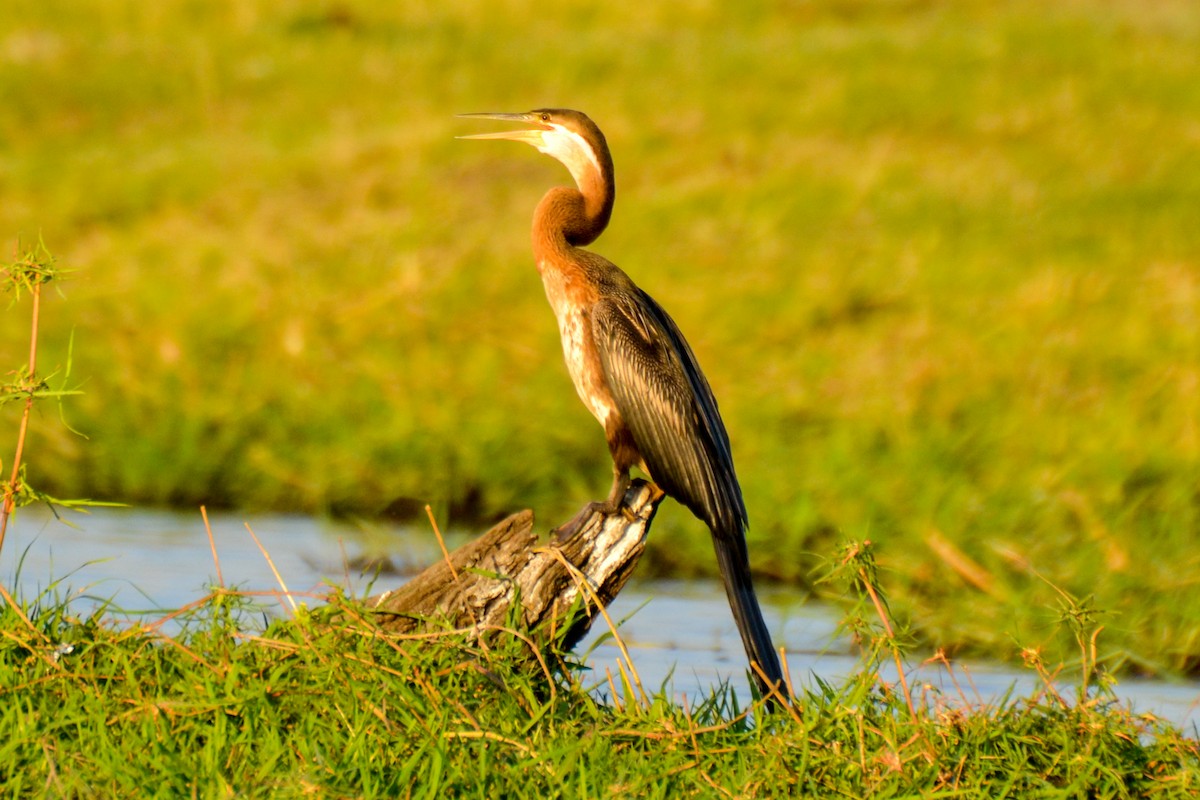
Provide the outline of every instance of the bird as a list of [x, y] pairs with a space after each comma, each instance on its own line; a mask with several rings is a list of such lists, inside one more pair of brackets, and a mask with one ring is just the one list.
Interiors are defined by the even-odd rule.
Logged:
[[544, 108], [522, 113], [475, 113], [458, 115], [523, 124], [520, 129], [461, 136], [465, 139], [502, 139], [524, 142], [565, 165], [576, 186], [555, 186], [547, 191], [533, 212], [532, 249], [549, 303], [557, 319], [567, 368], [580, 399], [604, 429], [613, 464], [613, 485], [606, 502], [592, 503], [564, 528], [576, 527], [592, 512], [617, 513], [631, 481], [630, 468], [641, 468], [664, 493], [685, 506], [710, 529], [727, 597], [751, 666], [751, 672], [763, 698], [780, 698], [785, 688], [780, 663], [754, 590], [745, 535], [748, 517], [725, 428], [713, 392], [682, 332], [662, 306], [612, 262], [586, 248], [608, 227], [615, 200], [614, 165], [607, 142], [600, 128], [583, 112], [561, 108]]

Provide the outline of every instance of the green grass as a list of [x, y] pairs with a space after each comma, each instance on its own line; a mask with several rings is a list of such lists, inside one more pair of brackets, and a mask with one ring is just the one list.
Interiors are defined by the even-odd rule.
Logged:
[[[1200, 150], [1197, 146], [1200, 10], [1187, 0], [1053, 3], [821, 0], [763, 10], [710, 4], [457, 3], [448, 8], [360, 2], [221, 3], [11, 0], [0, 23], [0, 236], [46, 243], [75, 275], [60, 306], [47, 297], [43, 364], [64, 364], [71, 333], [83, 395], [67, 413], [81, 440], [45, 414], [34, 434], [30, 479], [50, 493], [150, 504], [227, 506], [373, 514], [399, 497], [430, 501], [461, 525], [530, 504], [548, 522], [603, 494], [609, 475], [602, 435], [572, 392], [528, 249], [527, 224], [537, 198], [566, 171], [525, 148], [453, 140], [476, 129], [452, 114], [559, 104], [583, 108], [603, 126], [616, 155], [619, 195], [612, 227], [595, 245], [662, 301], [688, 334], [722, 403], [752, 517], [751, 556], [760, 573], [803, 585], [844, 534], [876, 540], [897, 608], [927, 644], [1014, 659], [1022, 641], [1069, 653], [1054, 625], [1055, 585], [1105, 610], [1107, 657], [1150, 672], [1200, 669], [1200, 332]], [[660, 514], [650, 561], [677, 574], [713, 571], [708, 534], [677, 507]], [[27, 329], [20, 315], [5, 315], [0, 346], [22, 353]]]
[[[746, 717], [728, 688], [681, 705], [666, 690], [612, 689], [605, 703], [588, 691], [597, 678], [558, 654], [552, 642], [516, 628], [494, 631], [482, 642], [459, 630], [390, 638], [375, 629], [366, 608], [335, 595], [330, 605], [260, 629], [251, 597], [220, 590], [169, 620], [180, 632], [164, 637], [158, 621], [118, 624], [103, 608], [79, 618], [52, 590], [33, 600], [0, 607], [0, 749], [0, 775], [9, 796], [394, 797], [650, 797], [711, 796], [1072, 798], [1077, 797], [1192, 797], [1200, 786], [1200, 750], [1195, 739], [1150, 716], [1137, 717], [1083, 686], [1072, 702], [1051, 681], [1029, 696], [986, 706], [961, 689], [958, 697], [928, 696], [911, 709], [900, 687], [881, 680], [876, 669], [893, 642], [878, 635], [859, 672], [840, 685], [814, 680], [790, 711], [766, 715], [756, 702]], [[857, 631], [880, 634], [881, 623], [858, 619]]]

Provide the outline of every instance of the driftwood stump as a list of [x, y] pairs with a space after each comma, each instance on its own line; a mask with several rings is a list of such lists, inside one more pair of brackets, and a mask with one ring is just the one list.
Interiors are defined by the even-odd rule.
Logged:
[[[378, 621], [385, 630], [397, 633], [411, 632], [431, 622], [462, 627], [500, 626], [506, 623], [514, 598], [519, 596], [527, 625], [532, 629], [550, 623], [555, 627], [570, 626], [563, 643], [569, 650], [587, 631], [600, 606], [607, 606], [624, 586], [642, 554], [650, 525], [663, 495], [654, 485], [642, 480], [633, 480], [618, 513], [607, 515], [595, 510], [569, 539], [553, 538], [542, 545], [533, 527], [533, 513], [527, 510], [512, 515], [475, 540], [453, 551], [447, 560], [436, 563], [399, 588], [368, 599], [367, 604], [379, 613]], [[586, 585], [583, 615], [569, 620], [563, 617], [580, 594], [580, 585]]]

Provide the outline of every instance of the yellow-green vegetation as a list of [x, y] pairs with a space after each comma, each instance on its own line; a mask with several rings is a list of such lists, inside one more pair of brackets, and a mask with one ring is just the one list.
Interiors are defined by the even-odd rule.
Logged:
[[[1190, 0], [818, 1], [769, 4], [467, 2], [8, 0], [0, 20], [0, 237], [45, 242], [74, 271], [69, 311], [47, 315], [43, 364], [63, 364], [73, 330], [75, 370], [85, 391], [68, 416], [85, 441], [43, 418], [30, 479], [49, 492], [129, 501], [372, 513], [403, 497], [431, 500], [460, 523], [531, 504], [547, 522], [602, 494], [610, 478], [602, 436], [572, 392], [529, 253], [525, 227], [538, 196], [565, 171], [519, 147], [468, 148], [453, 113], [569, 105], [587, 111], [605, 130], [615, 154], [619, 192], [612, 228], [595, 245], [664, 303], [687, 333], [721, 401], [751, 514], [751, 556], [760, 573], [801, 584], [844, 534], [876, 541], [898, 610], [927, 642], [1004, 657], [1041, 644], [1052, 659], [1074, 646], [1054, 633], [1055, 585], [1104, 612], [1106, 653], [1143, 669], [1196, 670], [1200, 664], [1200, 236], [1200, 7]], [[678, 509], [666, 509], [653, 536], [655, 564], [680, 573], [712, 570], [708, 534]], [[174, 725], [187, 715], [130, 710], [131, 725]], [[26, 327], [4, 322], [2, 352], [24, 352]]]
[[1188, 798], [1200, 791], [1200, 745], [1150, 716], [1135, 717], [1083, 683], [1072, 698], [1050, 681], [1028, 698], [972, 707], [973, 697], [923, 696], [880, 679], [880, 661], [899, 652], [890, 620], [869, 610], [883, 607], [867, 548], [854, 547], [832, 577], [855, 579], [867, 613], [852, 615], [855, 628], [869, 644], [860, 671], [840, 685], [820, 681], [788, 708], [768, 714], [758, 700], [744, 712], [728, 689], [681, 705], [664, 690], [648, 691], [631, 676], [603, 702], [587, 690], [596, 679], [559, 652], [553, 641], [516, 627], [493, 630], [480, 642], [470, 632], [446, 630], [391, 638], [374, 627], [369, 609], [334, 595], [331, 605], [255, 630], [250, 598], [220, 590], [169, 620], [181, 632], [164, 638], [160, 621], [116, 628], [103, 610], [78, 619], [52, 589], [32, 602], [7, 603], [0, 614], [0, 777], [9, 796], [331, 797], [915, 797], [1062, 798], [1089, 797]]

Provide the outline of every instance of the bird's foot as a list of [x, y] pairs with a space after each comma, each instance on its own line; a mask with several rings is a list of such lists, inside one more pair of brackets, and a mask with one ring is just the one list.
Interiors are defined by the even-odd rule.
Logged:
[[[647, 505], [653, 508], [666, 493], [657, 484], [640, 480], [626, 484], [623, 491], [618, 500], [615, 508], [610, 513], [620, 512], [628, 522], [633, 523], [642, 518], [641, 514], [634, 511], [633, 506], [637, 501], [637, 494], [641, 491], [642, 487], [648, 485], [650, 493], [647, 503], [638, 506], [642, 508]], [[613, 502], [610, 497], [609, 504]]]
[[[560, 541], [572, 538], [580, 533], [594, 515], [612, 516], [620, 513], [628, 523], [636, 523], [642, 517], [630, 507], [629, 492], [638, 492], [645, 483], [641, 481], [631, 483], [626, 481], [615, 488], [607, 500], [602, 502], [596, 501], [587, 504], [569, 521], [552, 532], [553, 539]], [[665, 493], [655, 484], [650, 484], [653, 494], [649, 500], [652, 507]]]

